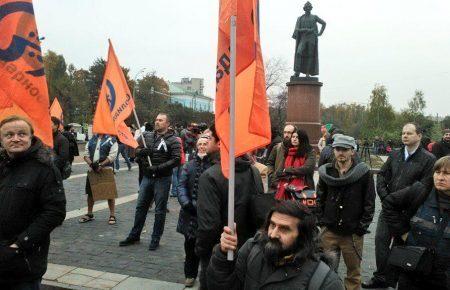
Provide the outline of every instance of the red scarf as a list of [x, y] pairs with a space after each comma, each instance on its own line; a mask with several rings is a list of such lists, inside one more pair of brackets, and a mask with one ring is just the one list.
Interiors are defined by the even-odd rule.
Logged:
[[[288, 176], [281, 178], [279, 182], [277, 191], [274, 198], [282, 200], [290, 199], [289, 194], [286, 193], [285, 190], [287, 186], [294, 186], [297, 191], [303, 190], [306, 186], [305, 181], [305, 176], [300, 176], [288, 175]], [[290, 148], [284, 162], [284, 168], [292, 167], [295, 168], [302, 167], [305, 162], [305, 157], [300, 157], [296, 156], [297, 154], [297, 148]]]

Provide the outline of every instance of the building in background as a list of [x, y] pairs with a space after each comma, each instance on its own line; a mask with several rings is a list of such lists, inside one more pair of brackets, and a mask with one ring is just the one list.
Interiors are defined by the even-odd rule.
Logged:
[[203, 79], [197, 78], [184, 78], [179, 82], [169, 82], [169, 92], [172, 103], [178, 103], [186, 107], [191, 108], [197, 111], [204, 111], [213, 112], [214, 108], [214, 101], [211, 97], [203, 95]]

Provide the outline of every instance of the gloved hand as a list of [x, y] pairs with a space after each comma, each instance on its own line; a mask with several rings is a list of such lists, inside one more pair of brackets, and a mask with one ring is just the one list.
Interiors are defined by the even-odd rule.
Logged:
[[391, 209], [395, 207], [395, 203], [393, 197], [394, 196], [388, 195], [382, 200], [382, 208], [384, 209], [389, 208], [387, 209]]
[[148, 176], [150, 176], [156, 173], [157, 173], [158, 169], [158, 166], [151, 166], [149, 167], [144, 169], [144, 173]]
[[189, 203], [184, 206], [183, 205], [183, 210], [184, 210], [194, 216], [197, 216], [197, 211], [193, 204], [190, 201]]
[[95, 162], [94, 162], [90, 165], [93, 170], [93, 171], [97, 172], [99, 168], [99, 162], [97, 161]]
[[153, 151], [151, 148], [143, 148], [139, 150], [136, 154], [138, 157], [145, 158], [148, 156], [151, 156]]

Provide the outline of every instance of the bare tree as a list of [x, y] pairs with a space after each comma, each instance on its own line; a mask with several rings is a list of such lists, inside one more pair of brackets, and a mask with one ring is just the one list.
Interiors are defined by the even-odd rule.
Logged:
[[282, 90], [284, 89], [287, 78], [288, 67], [286, 62], [284, 58], [278, 57], [273, 57], [268, 59], [265, 63], [265, 68], [266, 88], [266, 92], [275, 89]]

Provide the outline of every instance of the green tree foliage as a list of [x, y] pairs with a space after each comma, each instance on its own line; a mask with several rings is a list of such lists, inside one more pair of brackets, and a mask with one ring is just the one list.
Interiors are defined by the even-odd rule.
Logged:
[[361, 132], [364, 119], [366, 112], [365, 106], [358, 104], [353, 103], [351, 104], [342, 103], [326, 107], [322, 106], [321, 112], [322, 116], [322, 123], [324, 124], [331, 123], [340, 128], [344, 130], [345, 133], [354, 136], [359, 136]]
[[447, 116], [443, 119], [442, 124], [442, 129], [449, 129], [450, 127], [450, 116]]
[[394, 110], [392, 106], [389, 102], [389, 99], [387, 94], [387, 90], [385, 86], [376, 84], [374, 88], [370, 97], [370, 101], [366, 116], [363, 123], [362, 136], [364, 138], [372, 139], [376, 136], [381, 136], [387, 139], [391, 139], [395, 137], [395, 130], [399, 130], [395, 125], [396, 115]]

